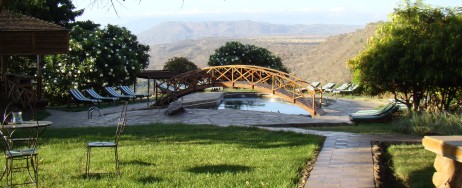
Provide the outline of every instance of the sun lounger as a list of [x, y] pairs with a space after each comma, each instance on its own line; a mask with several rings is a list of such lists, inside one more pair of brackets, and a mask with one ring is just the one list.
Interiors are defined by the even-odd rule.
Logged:
[[352, 84], [351, 86], [344, 90], [341, 90], [337, 91], [338, 93], [343, 95], [346, 94], [352, 94], [356, 92], [356, 91], [359, 87], [359, 85]]
[[342, 91], [343, 91], [349, 88], [350, 86], [350, 84], [349, 83], [345, 83], [341, 85], [341, 86], [337, 88], [332, 90], [332, 93], [336, 94], [341, 92]]
[[120, 99], [116, 97], [104, 97], [98, 94], [95, 90], [91, 88], [92, 89], [88, 89], [84, 90], [88, 95], [94, 99], [101, 100], [105, 102], [108, 102], [109, 104], [113, 102], [116, 102]]
[[396, 112], [400, 107], [395, 103], [390, 104], [392, 105], [388, 105], [384, 108], [380, 110], [374, 111], [367, 111], [357, 112], [349, 115], [350, 120], [354, 122], [381, 122], [389, 120], [394, 112]]
[[315, 88], [317, 88], [320, 84], [320, 82], [312, 82], [311, 85]]
[[377, 115], [384, 112], [388, 110], [394, 106], [398, 104], [395, 104], [397, 103], [392, 102], [388, 103], [384, 106], [377, 110], [361, 110], [351, 114], [352, 115]]
[[140, 100], [144, 97], [146, 97], [148, 100], [149, 102], [149, 95], [147, 94], [138, 94], [133, 91], [127, 86], [121, 86], [119, 87], [123, 94], [128, 95], [133, 95], [139, 98], [140, 98]]
[[322, 91], [324, 91], [331, 92], [333, 87], [335, 86], [335, 83], [327, 83], [327, 84], [321, 87]]
[[[80, 103], [84, 103], [94, 105], [96, 102], [98, 105], [103, 101], [96, 99], [90, 99], [84, 96], [79, 90], [75, 89], [70, 89], [69, 92], [72, 98], [74, 103], [75, 103], [78, 107]], [[70, 101], [68, 104], [68, 108], [70, 105]]]
[[108, 96], [115, 97], [128, 101], [129, 99], [133, 99], [133, 102], [136, 97], [135, 95], [123, 95], [119, 93], [112, 87], [104, 87], [105, 91], [110, 95]]

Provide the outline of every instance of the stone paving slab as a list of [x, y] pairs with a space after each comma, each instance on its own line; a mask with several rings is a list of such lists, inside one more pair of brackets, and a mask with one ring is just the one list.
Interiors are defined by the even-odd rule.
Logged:
[[422, 137], [417, 137], [398, 135], [364, 135], [349, 133], [310, 130], [293, 128], [282, 128], [262, 127], [262, 129], [277, 131], [288, 131], [306, 134], [313, 134], [325, 136], [326, 139], [308, 179], [305, 185], [305, 188], [323, 188], [327, 187], [344, 188], [351, 188], [355, 187], [360, 188], [375, 188], [373, 172], [373, 163], [371, 145], [371, 141], [388, 141], [411, 142], [418, 142], [422, 140]]

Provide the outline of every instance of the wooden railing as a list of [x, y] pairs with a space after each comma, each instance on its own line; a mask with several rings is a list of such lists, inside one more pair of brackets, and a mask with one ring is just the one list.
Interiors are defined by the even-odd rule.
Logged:
[[[6, 96], [7, 101], [10, 102], [14, 102], [23, 106], [24, 107], [26, 107], [32, 104], [35, 106], [36, 100], [36, 93], [32, 83], [21, 83], [13, 76], [6, 76], [6, 80], [3, 80], [4, 84], [6, 84], [2, 90], [5, 89], [5, 90], [2, 95]], [[30, 77], [31, 80], [34, 77]]]
[[270, 93], [279, 96], [285, 100], [303, 108], [313, 115], [317, 115], [325, 113], [321, 106], [322, 97], [316, 102], [316, 94], [320, 92], [317, 90], [305, 90], [309, 83], [287, 73], [276, 70], [258, 66], [240, 65], [231, 65], [229, 66], [219, 66], [209, 67], [181, 74], [157, 84], [158, 89], [162, 90], [164, 94], [156, 104], [161, 105], [167, 104], [189, 93], [207, 88], [220, 86], [225, 87], [234, 87], [255, 89], [266, 93]]

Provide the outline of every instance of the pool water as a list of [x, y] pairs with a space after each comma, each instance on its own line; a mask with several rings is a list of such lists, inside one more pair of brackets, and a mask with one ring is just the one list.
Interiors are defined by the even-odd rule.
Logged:
[[281, 113], [287, 114], [304, 115], [309, 115], [309, 112], [293, 104], [286, 102], [281, 99], [277, 98], [223, 98], [221, 102], [218, 107], [218, 109], [229, 109], [244, 110], [259, 111], [263, 111]]

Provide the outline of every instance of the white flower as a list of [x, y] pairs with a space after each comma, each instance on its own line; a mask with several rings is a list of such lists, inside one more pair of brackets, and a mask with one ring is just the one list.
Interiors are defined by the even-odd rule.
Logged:
[[79, 70], [76, 72], [79, 74], [82, 72]]
[[112, 75], [112, 72], [109, 72], [108, 75]]
[[108, 55], [109, 59], [111, 56], [112, 55]]
[[103, 74], [101, 72], [100, 77], [103, 77]]
[[105, 63], [105, 67], [108, 67], [107, 63], [106, 65]]
[[135, 68], [136, 67], [132, 66], [132, 70], [135, 70]]
[[110, 72], [113, 72], [113, 69], [111, 67]]

